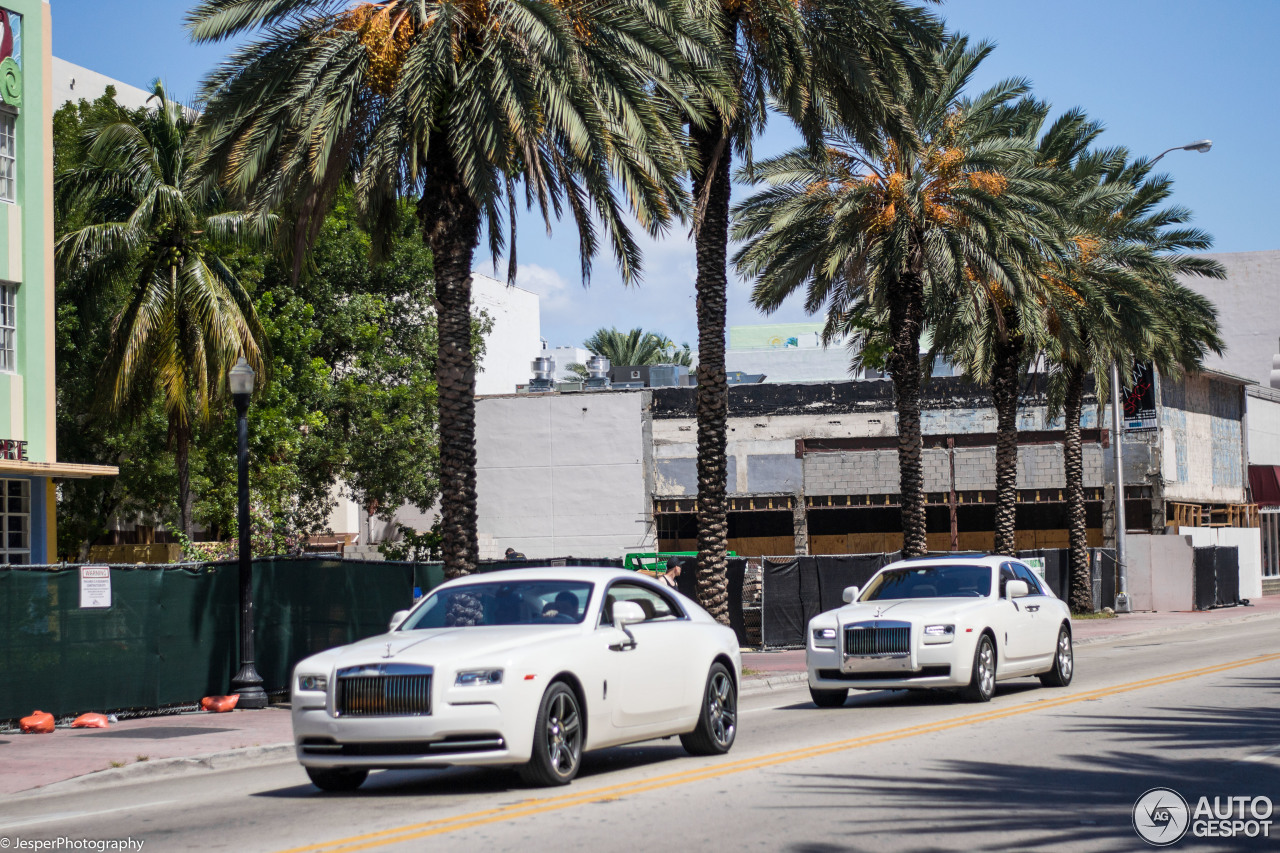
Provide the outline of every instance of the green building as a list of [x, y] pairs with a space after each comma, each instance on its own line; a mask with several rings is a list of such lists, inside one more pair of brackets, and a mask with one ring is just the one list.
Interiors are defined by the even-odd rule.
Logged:
[[0, 565], [51, 562], [56, 560], [56, 482], [61, 479], [116, 474], [114, 467], [58, 463], [55, 412], [53, 224], [50, 4], [45, 0], [0, 0], [0, 195]]

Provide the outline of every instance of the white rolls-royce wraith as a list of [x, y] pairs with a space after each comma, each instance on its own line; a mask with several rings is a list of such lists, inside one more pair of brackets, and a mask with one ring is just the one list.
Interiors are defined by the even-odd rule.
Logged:
[[1047, 686], [1067, 686], [1074, 672], [1070, 611], [1023, 562], [1005, 556], [940, 556], [903, 560], [884, 567], [860, 590], [853, 586], [844, 591], [845, 606], [817, 615], [808, 624], [806, 654], [809, 687], [813, 701], [822, 708], [844, 704], [850, 690], [958, 688], [972, 701], [990, 701], [998, 680], [1035, 675]]
[[292, 688], [292, 720], [297, 756], [315, 785], [325, 790], [351, 790], [363, 783], [370, 769], [466, 765], [518, 765], [528, 782], [544, 785], [565, 784], [577, 775], [583, 751], [677, 734], [690, 753], [705, 755], [728, 752], [735, 739], [741, 660], [736, 636], [689, 599], [643, 575], [609, 568], [527, 568], [467, 576], [440, 585], [410, 610], [394, 615], [389, 633], [313, 655], [295, 666]]

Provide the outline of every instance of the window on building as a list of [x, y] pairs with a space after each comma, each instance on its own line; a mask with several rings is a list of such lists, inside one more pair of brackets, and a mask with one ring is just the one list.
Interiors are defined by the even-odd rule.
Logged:
[[17, 286], [9, 283], [0, 283], [0, 372], [16, 372], [16, 296]]
[[30, 525], [30, 480], [0, 479], [0, 564], [22, 565], [30, 563], [31, 530]]
[[10, 112], [0, 112], [0, 201], [12, 203], [16, 202], [17, 151], [16, 140], [16, 116]]

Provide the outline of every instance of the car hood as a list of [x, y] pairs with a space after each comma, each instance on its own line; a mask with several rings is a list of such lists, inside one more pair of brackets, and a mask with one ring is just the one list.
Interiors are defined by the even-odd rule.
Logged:
[[988, 598], [931, 598], [875, 601], [848, 605], [836, 610], [841, 624], [862, 621], [873, 621], [877, 619], [916, 622], [923, 620], [960, 619], [989, 605]]
[[576, 635], [582, 630], [580, 625], [559, 626], [499, 626], [432, 629], [397, 631], [368, 638], [349, 645], [332, 649], [309, 658], [300, 665], [338, 668], [371, 663], [416, 663], [447, 666], [457, 663], [492, 661], [514, 650], [527, 648], [534, 643], [543, 648], [546, 643]]

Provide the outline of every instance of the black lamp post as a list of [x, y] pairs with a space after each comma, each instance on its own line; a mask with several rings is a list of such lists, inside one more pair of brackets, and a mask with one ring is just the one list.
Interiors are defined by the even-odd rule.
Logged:
[[262, 680], [255, 667], [253, 602], [252, 597], [251, 528], [249, 504], [247, 411], [254, 386], [255, 373], [242, 356], [229, 372], [229, 385], [237, 413], [238, 431], [238, 487], [239, 573], [241, 646], [241, 660], [240, 669], [232, 681], [232, 691], [239, 696], [236, 707], [246, 709], [261, 709], [267, 707], [267, 697], [262, 685]]

